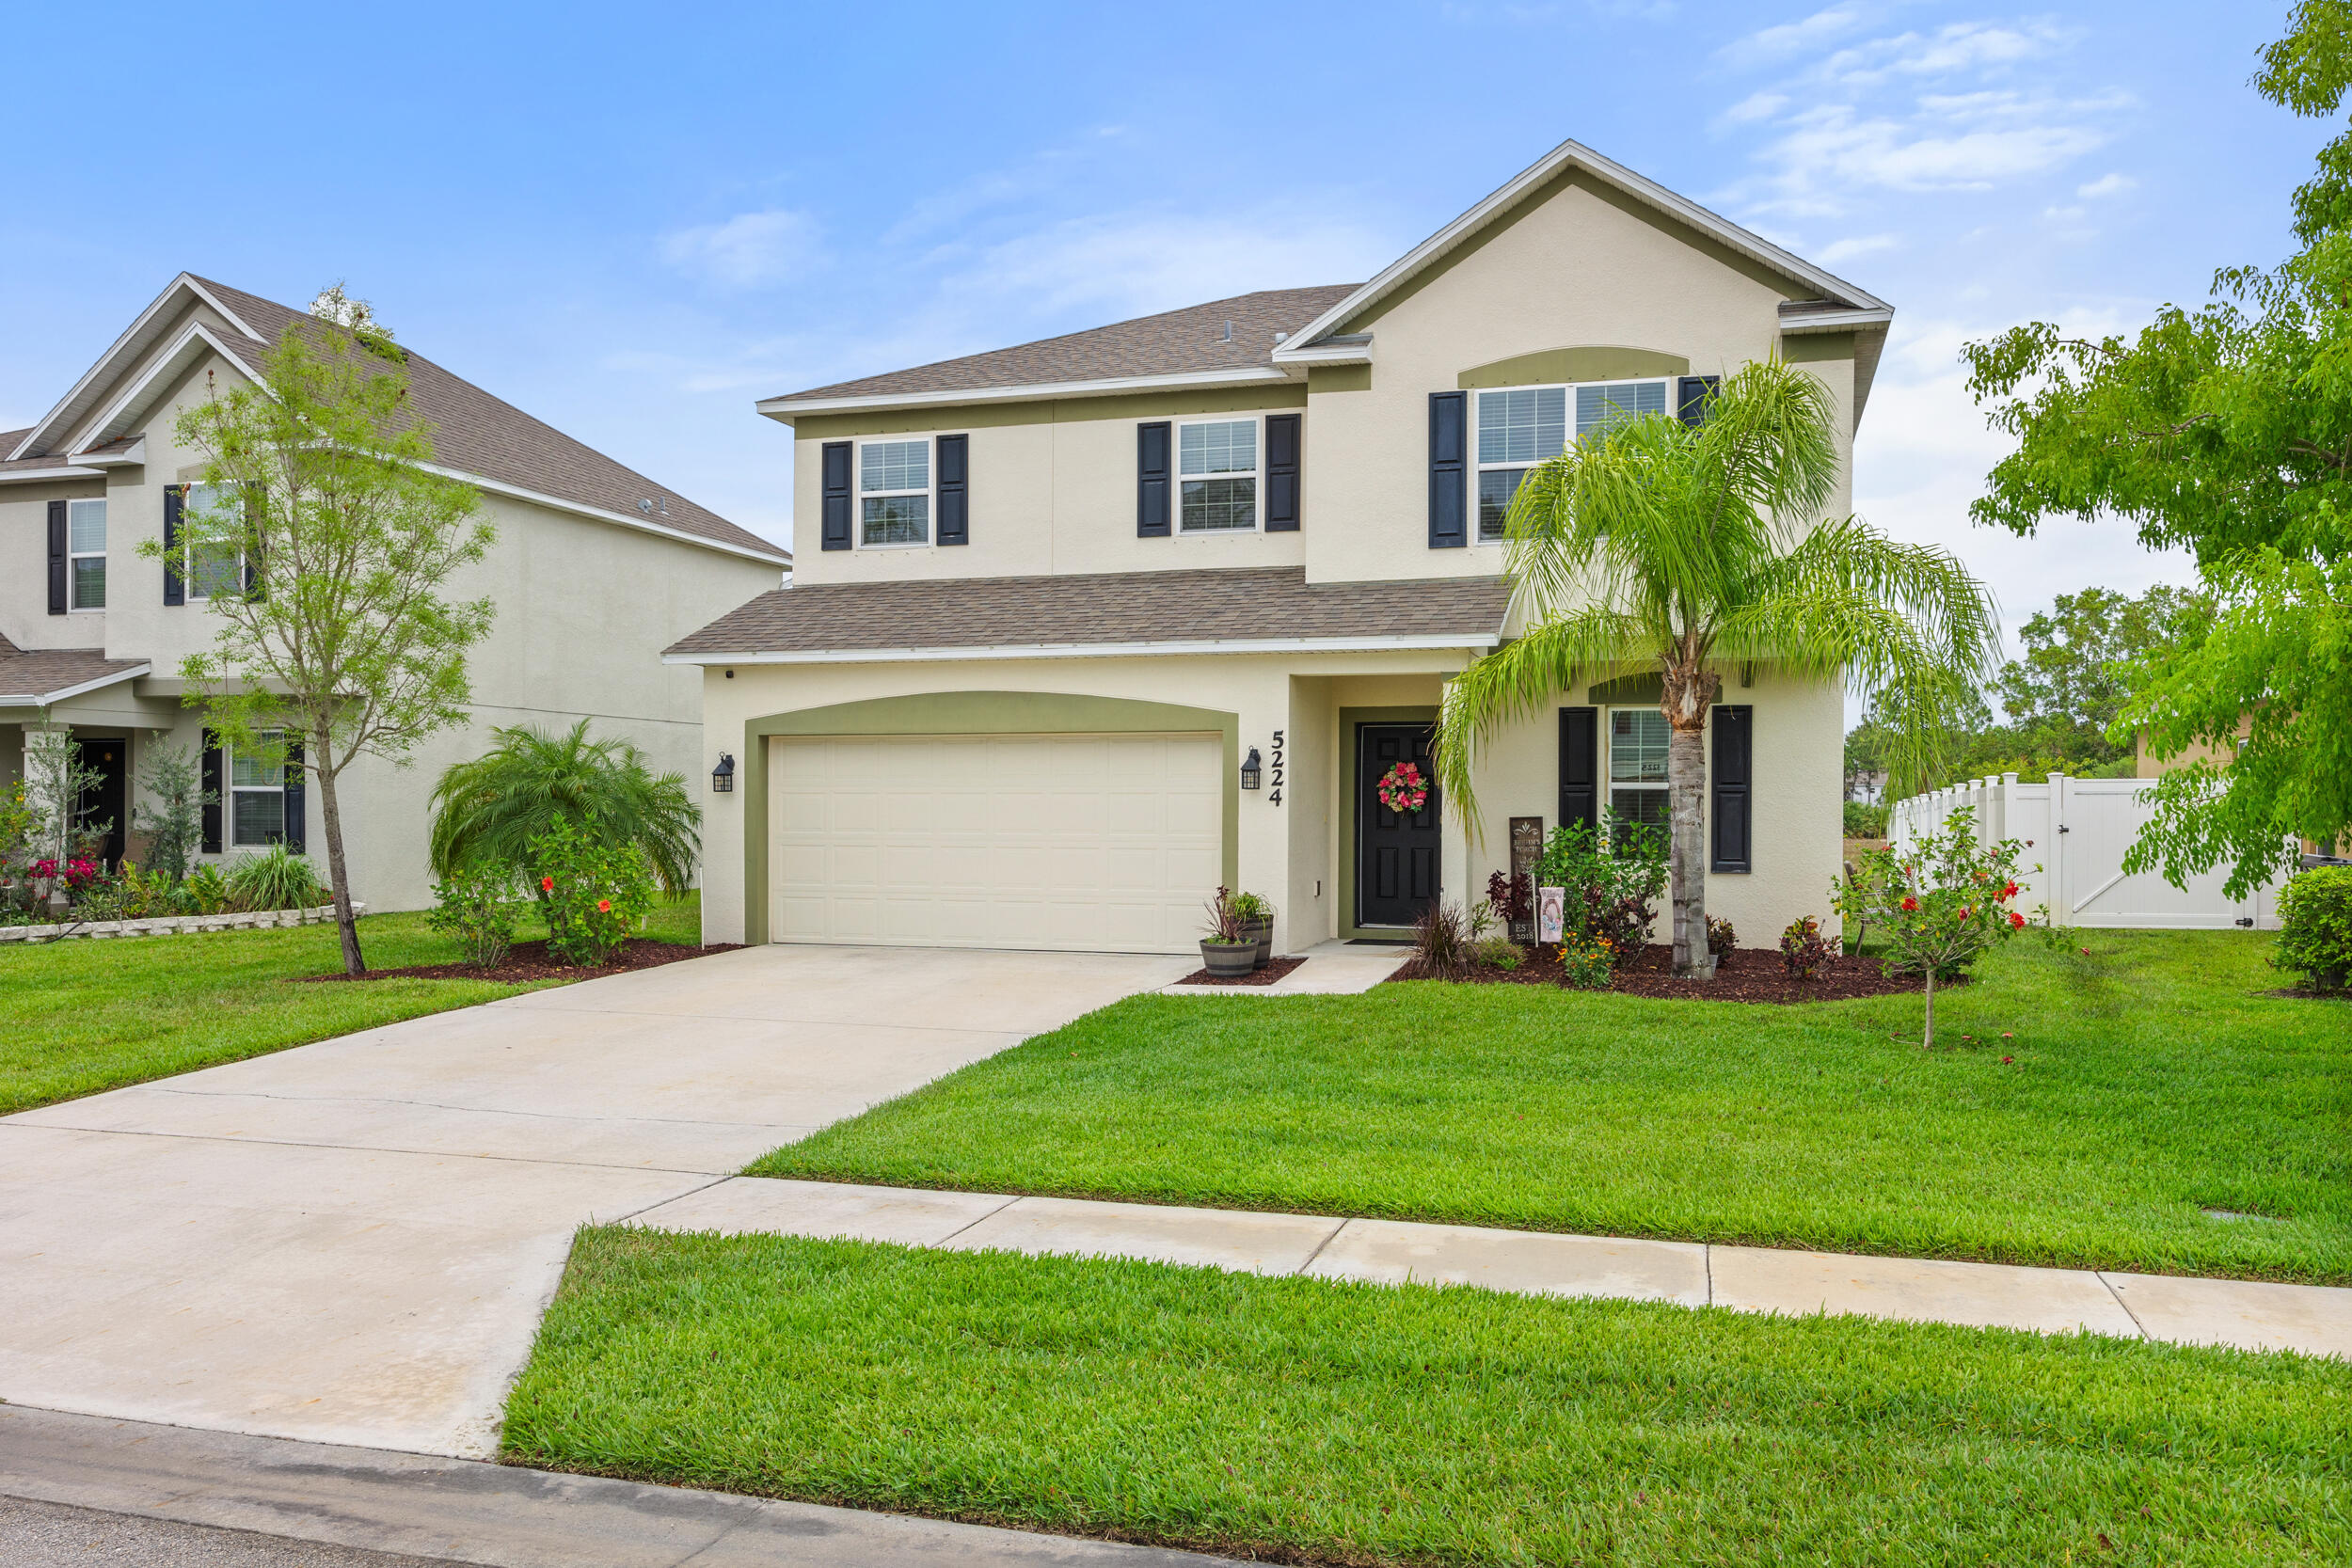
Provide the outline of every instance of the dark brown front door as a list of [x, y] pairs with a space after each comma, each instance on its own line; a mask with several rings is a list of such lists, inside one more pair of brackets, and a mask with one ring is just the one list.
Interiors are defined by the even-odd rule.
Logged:
[[[1360, 723], [1357, 730], [1357, 922], [1359, 927], [1409, 927], [1417, 920], [1440, 888], [1441, 804], [1430, 765], [1431, 725], [1410, 723]], [[1410, 760], [1429, 782], [1426, 799], [1419, 809], [1406, 815], [1391, 811], [1379, 799], [1378, 784], [1393, 766]]]

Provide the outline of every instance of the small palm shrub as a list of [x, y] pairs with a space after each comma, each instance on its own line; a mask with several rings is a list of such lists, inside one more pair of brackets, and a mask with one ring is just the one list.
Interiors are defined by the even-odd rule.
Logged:
[[289, 850], [283, 844], [275, 844], [264, 850], [241, 856], [230, 867], [224, 879], [227, 907], [241, 911], [263, 911], [314, 908], [329, 901], [329, 891], [307, 857]]
[[2352, 866], [2322, 866], [2304, 871], [2291, 879], [2280, 892], [2278, 908], [2281, 927], [2271, 961], [2275, 967], [2302, 974], [2312, 990], [2341, 992], [2352, 985]]
[[532, 867], [548, 920], [550, 951], [571, 965], [593, 968], [608, 962], [651, 910], [655, 884], [644, 855], [632, 845], [615, 846], [594, 836], [563, 816], [530, 844]]
[[459, 940], [472, 963], [486, 968], [501, 963], [512, 948], [516, 928], [526, 903], [509, 868], [475, 863], [465, 865], [432, 885], [437, 906], [425, 915], [428, 927]]
[[1831, 945], [1822, 934], [1818, 918], [1809, 915], [1800, 917], [1784, 930], [1779, 944], [1785, 969], [1791, 977], [1801, 980], [1811, 980], [1819, 969], [1831, 957]]
[[533, 881], [534, 843], [562, 818], [596, 844], [635, 849], [667, 893], [675, 896], [690, 887], [699, 849], [699, 814], [679, 773], [654, 774], [638, 748], [618, 736], [591, 740], [584, 719], [560, 736], [524, 725], [495, 729], [492, 751], [446, 770], [435, 790], [429, 853], [435, 873], [445, 878], [470, 862], [501, 863]]

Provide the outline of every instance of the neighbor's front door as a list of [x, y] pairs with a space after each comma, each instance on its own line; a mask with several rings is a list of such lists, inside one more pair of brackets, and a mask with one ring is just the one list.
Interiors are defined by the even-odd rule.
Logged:
[[[1430, 763], [1431, 725], [1410, 723], [1361, 723], [1357, 730], [1357, 922], [1359, 927], [1408, 927], [1417, 921], [1439, 889], [1441, 822], [1440, 803]], [[1379, 799], [1378, 785], [1392, 767], [1406, 760], [1414, 763], [1428, 784], [1426, 798], [1420, 808], [1406, 815], [1391, 811]]]
[[78, 802], [76, 821], [93, 828], [103, 824], [107, 832], [103, 856], [109, 866], [119, 865], [126, 851], [128, 828], [127, 806], [128, 743], [126, 739], [75, 737], [72, 743], [78, 766], [95, 775]]

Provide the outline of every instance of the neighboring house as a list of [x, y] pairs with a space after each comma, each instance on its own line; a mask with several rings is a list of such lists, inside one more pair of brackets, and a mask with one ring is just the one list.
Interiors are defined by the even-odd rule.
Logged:
[[[803, 558], [793, 580], [678, 642], [668, 659], [705, 667], [707, 744], [733, 754], [741, 786], [707, 814], [707, 938], [1184, 951], [1218, 883], [1265, 894], [1279, 910], [1276, 941], [1293, 950], [1330, 937], [1401, 937], [1433, 896], [1473, 900], [1509, 858], [1515, 818], [1551, 827], [1607, 809], [1661, 821], [1666, 742], [1654, 674], [1581, 686], [1491, 746], [1481, 768], [1482, 837], [1431, 802], [1406, 816], [1381, 807], [1375, 785], [1398, 760], [1422, 760], [1446, 680], [1514, 631], [1501, 518], [1518, 476], [1618, 406], [1697, 416], [1709, 379], [1775, 352], [1820, 375], [1835, 396], [1841, 457], [1849, 451], [1892, 312], [1883, 302], [1573, 142], [1562, 146], [1367, 283], [1267, 292], [760, 403], [759, 411], [794, 427]], [[1711, 737], [1708, 906], [1766, 944], [1798, 913], [1824, 915], [1841, 846], [1842, 693], [1761, 665], [1727, 672]], [[1843, 469], [1830, 511], [1851, 506]]]
[[[262, 354], [299, 312], [184, 273], [174, 280], [38, 425], [0, 436], [0, 780], [21, 775], [27, 729], [69, 726], [84, 760], [103, 776], [88, 805], [113, 827], [110, 858], [135, 847], [126, 832], [143, 754], [160, 737], [203, 751], [204, 776], [220, 799], [206, 816], [204, 851], [226, 856], [277, 841], [319, 849], [315, 804], [298, 768], [271, 769], [209, 746], [200, 714], [182, 705], [181, 659], [211, 644], [217, 624], [204, 604], [210, 586], [238, 578], [238, 562], [151, 559], [137, 552], [141, 540], [165, 539], [201, 467], [200, 454], [177, 445], [174, 417], [223, 381], [254, 379]], [[499, 537], [488, 557], [451, 583], [456, 597], [490, 596], [498, 607], [494, 628], [469, 656], [474, 723], [430, 737], [406, 769], [364, 758], [342, 777], [342, 821], [355, 896], [381, 910], [429, 903], [425, 838], [430, 791], [445, 766], [483, 751], [491, 725], [567, 726], [581, 717], [644, 748], [659, 769], [702, 769], [698, 684], [691, 673], [662, 667], [654, 655], [685, 631], [778, 580], [789, 554], [534, 420], [412, 352], [407, 360], [414, 406], [436, 426], [437, 465], [477, 484]]]

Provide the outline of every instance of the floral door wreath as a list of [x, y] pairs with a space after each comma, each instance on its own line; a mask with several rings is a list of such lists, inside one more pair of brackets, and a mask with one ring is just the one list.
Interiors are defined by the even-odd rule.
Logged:
[[1415, 763], [1406, 761], [1395, 765], [1383, 775], [1377, 785], [1378, 798], [1388, 810], [1398, 815], [1409, 815], [1418, 811], [1426, 803], [1429, 786]]

